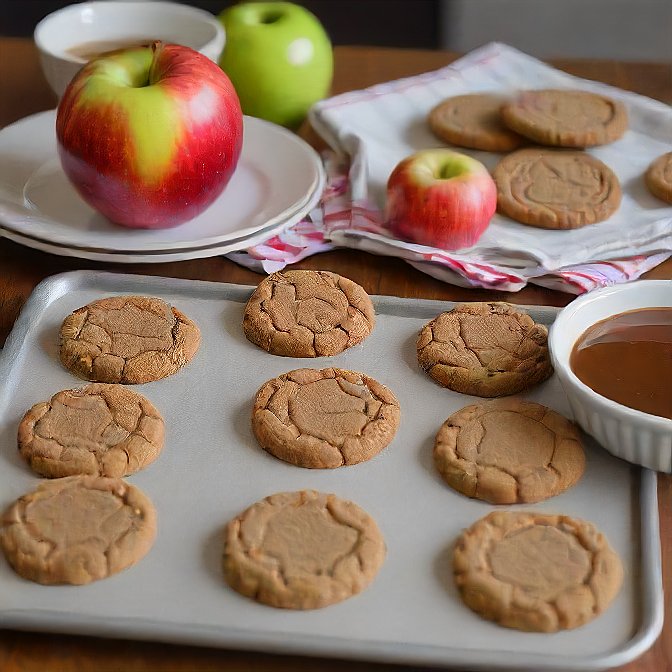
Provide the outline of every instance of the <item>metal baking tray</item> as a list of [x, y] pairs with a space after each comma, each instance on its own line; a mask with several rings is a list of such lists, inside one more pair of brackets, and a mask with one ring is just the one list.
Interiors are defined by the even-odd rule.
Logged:
[[[662, 630], [663, 602], [655, 474], [615, 458], [587, 438], [587, 470], [580, 483], [562, 495], [526, 508], [567, 514], [592, 521], [604, 532], [624, 562], [625, 582], [617, 598], [603, 615], [579, 629], [552, 634], [522, 633], [483, 620], [463, 605], [452, 582], [451, 549], [460, 531], [496, 508], [450, 491], [432, 467], [434, 433], [449, 414], [477, 399], [441, 388], [417, 367], [414, 343], [420, 326], [453, 303], [374, 296], [378, 320], [372, 335], [361, 344], [332, 358], [295, 359], [272, 356], [246, 341], [241, 328], [244, 305], [253, 288], [217, 283], [83, 271], [50, 277], [37, 287], [18, 318], [0, 360], [0, 507], [4, 507], [40, 482], [17, 453], [16, 430], [24, 411], [60, 390], [85, 384], [59, 365], [57, 332], [65, 315], [96, 298], [118, 294], [143, 294], [161, 297], [192, 317], [202, 328], [202, 345], [194, 360], [174, 376], [135, 388], [159, 407], [167, 422], [166, 445], [157, 462], [128, 478], [152, 499], [158, 511], [158, 535], [153, 549], [137, 565], [115, 576], [84, 586], [42, 586], [20, 579], [0, 557], [0, 627], [73, 633], [339, 658], [493, 670], [597, 670], [625, 664], [648, 649]], [[358, 503], [378, 521], [388, 547], [387, 559], [371, 586], [358, 596], [321, 610], [298, 612], [271, 608], [242, 597], [227, 586], [222, 577], [223, 529], [227, 521], [252, 503], [272, 493], [310, 488], [333, 493]], [[278, 461], [258, 447], [250, 429], [250, 403], [264, 381], [293, 368], [333, 366], [362, 371], [392, 388], [401, 403], [402, 421], [394, 441], [370, 462], [334, 470], [306, 470]], [[556, 377], [522, 395], [568, 415], [570, 411]], [[549, 325], [557, 312], [554, 308], [526, 307], [534, 319]]]

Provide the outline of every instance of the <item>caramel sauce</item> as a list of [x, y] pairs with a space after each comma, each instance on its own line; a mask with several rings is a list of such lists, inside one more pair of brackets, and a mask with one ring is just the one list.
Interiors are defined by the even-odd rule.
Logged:
[[651, 414], [672, 419], [672, 308], [656, 307], [625, 312], [600, 321], [585, 331], [574, 345], [570, 357], [570, 366], [580, 380], [599, 394], [625, 406]]

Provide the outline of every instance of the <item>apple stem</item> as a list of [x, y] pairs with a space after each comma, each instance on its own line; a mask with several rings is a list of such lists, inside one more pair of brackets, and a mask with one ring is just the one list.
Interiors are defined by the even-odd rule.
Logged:
[[159, 76], [155, 72], [158, 67], [158, 61], [160, 57], [164, 47], [164, 43], [160, 40], [155, 40], [149, 45], [152, 51], [152, 62], [149, 71], [148, 84], [152, 84], [156, 82]]

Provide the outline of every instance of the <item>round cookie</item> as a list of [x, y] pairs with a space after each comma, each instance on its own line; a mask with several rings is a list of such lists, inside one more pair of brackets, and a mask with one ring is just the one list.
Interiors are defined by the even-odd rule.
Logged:
[[493, 176], [497, 186], [497, 207], [499, 212], [525, 224], [548, 229], [574, 229], [608, 219], [618, 208], [621, 200], [621, 191], [618, 179], [611, 169], [598, 159], [584, 152], [531, 148], [517, 151], [504, 157], [495, 168]]
[[383, 538], [373, 518], [352, 502], [314, 491], [300, 491], [272, 495], [256, 503], [227, 524], [223, 565], [225, 578], [229, 585], [241, 594], [273, 607], [302, 610], [320, 608], [342, 601], [360, 592], [370, 584], [384, 561], [386, 550]]
[[178, 310], [158, 298], [139, 296], [120, 296], [97, 300], [75, 311], [63, 321], [60, 331], [60, 358], [63, 365], [78, 377], [96, 382], [134, 384], [151, 382], [173, 374], [193, 358], [200, 344], [200, 331], [196, 325]]
[[495, 400], [463, 408], [449, 417], [438, 431], [434, 446], [434, 464], [444, 480], [454, 489], [468, 496], [494, 504], [532, 503], [557, 495], [574, 485], [581, 477], [585, 469], [585, 456], [577, 427], [561, 415], [542, 405], [513, 398]]
[[547, 379], [553, 373], [547, 345], [548, 330], [544, 325], [536, 324], [530, 316], [505, 303], [476, 303], [461, 304], [449, 311], [442, 313], [423, 327], [417, 339], [417, 355], [419, 366], [441, 385], [458, 392], [483, 397], [495, 397], [515, 394]]
[[293, 357], [309, 357], [332, 356], [364, 340], [372, 331], [375, 321], [374, 309], [370, 298], [363, 288], [349, 279], [328, 271], [291, 270], [271, 274], [260, 283], [248, 301], [244, 312], [243, 327], [247, 339], [272, 354]]
[[120, 385], [94, 383], [80, 389], [64, 390], [57, 393], [49, 401], [36, 404], [23, 416], [18, 429], [18, 449], [37, 474], [51, 478], [85, 474], [113, 477], [123, 477], [142, 469], [157, 458], [163, 446], [165, 429], [163, 419], [158, 411], [145, 397]]
[[507, 97], [489, 93], [479, 93], [455, 96], [443, 101], [431, 110], [428, 119], [429, 126], [435, 135], [443, 141], [462, 147], [495, 152], [507, 152], [516, 149], [527, 142], [523, 137], [506, 127], [501, 121], [500, 109], [504, 103], [508, 101]]
[[151, 549], [156, 533], [156, 512], [150, 500], [138, 489], [122, 480], [91, 476], [73, 476], [43, 482], [33, 491], [21, 497], [6, 510], [0, 524], [0, 544], [11, 566], [22, 577], [43, 584], [64, 584], [83, 585], [119, 572], [139, 561]]
[[455, 546], [453, 558], [454, 579], [465, 604], [479, 615], [502, 626], [526, 631], [547, 632], [576, 628], [595, 618], [607, 608], [619, 591], [623, 577], [622, 563], [604, 536], [591, 523], [561, 515], [546, 515], [529, 512], [495, 512], [479, 520], [463, 533]]
[[505, 125], [514, 131], [540, 144], [576, 148], [607, 144], [620, 138], [626, 132], [628, 125], [627, 113], [623, 104], [605, 96], [586, 91], [553, 89], [524, 91], [514, 101], [504, 104], [501, 109], [501, 117]]
[[308, 468], [332, 468], [355, 464], [371, 459], [390, 443], [396, 433], [400, 416], [399, 404], [395, 396], [388, 388], [362, 373], [333, 368], [323, 369], [300, 369], [288, 372], [265, 383], [256, 394], [252, 414], [252, 430], [259, 444], [268, 452], [278, 458], [295, 465]]
[[650, 192], [657, 197], [667, 203], [672, 204], [672, 151], [659, 157], [652, 162], [645, 173], [645, 182]]

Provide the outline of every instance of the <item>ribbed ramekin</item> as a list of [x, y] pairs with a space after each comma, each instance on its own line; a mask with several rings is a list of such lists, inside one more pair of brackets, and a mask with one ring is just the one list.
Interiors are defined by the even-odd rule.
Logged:
[[[567, 397], [576, 422], [608, 451], [624, 460], [663, 472], [672, 472], [672, 420], [638, 411], [615, 402], [602, 396], [580, 381], [570, 367], [570, 356], [577, 339], [591, 326], [597, 322], [626, 311], [655, 307], [672, 307], [672, 280], [643, 280], [592, 291], [574, 300], [559, 313], [549, 332], [549, 347], [554, 368]], [[670, 393], [672, 396], [672, 380], [669, 380]]]

